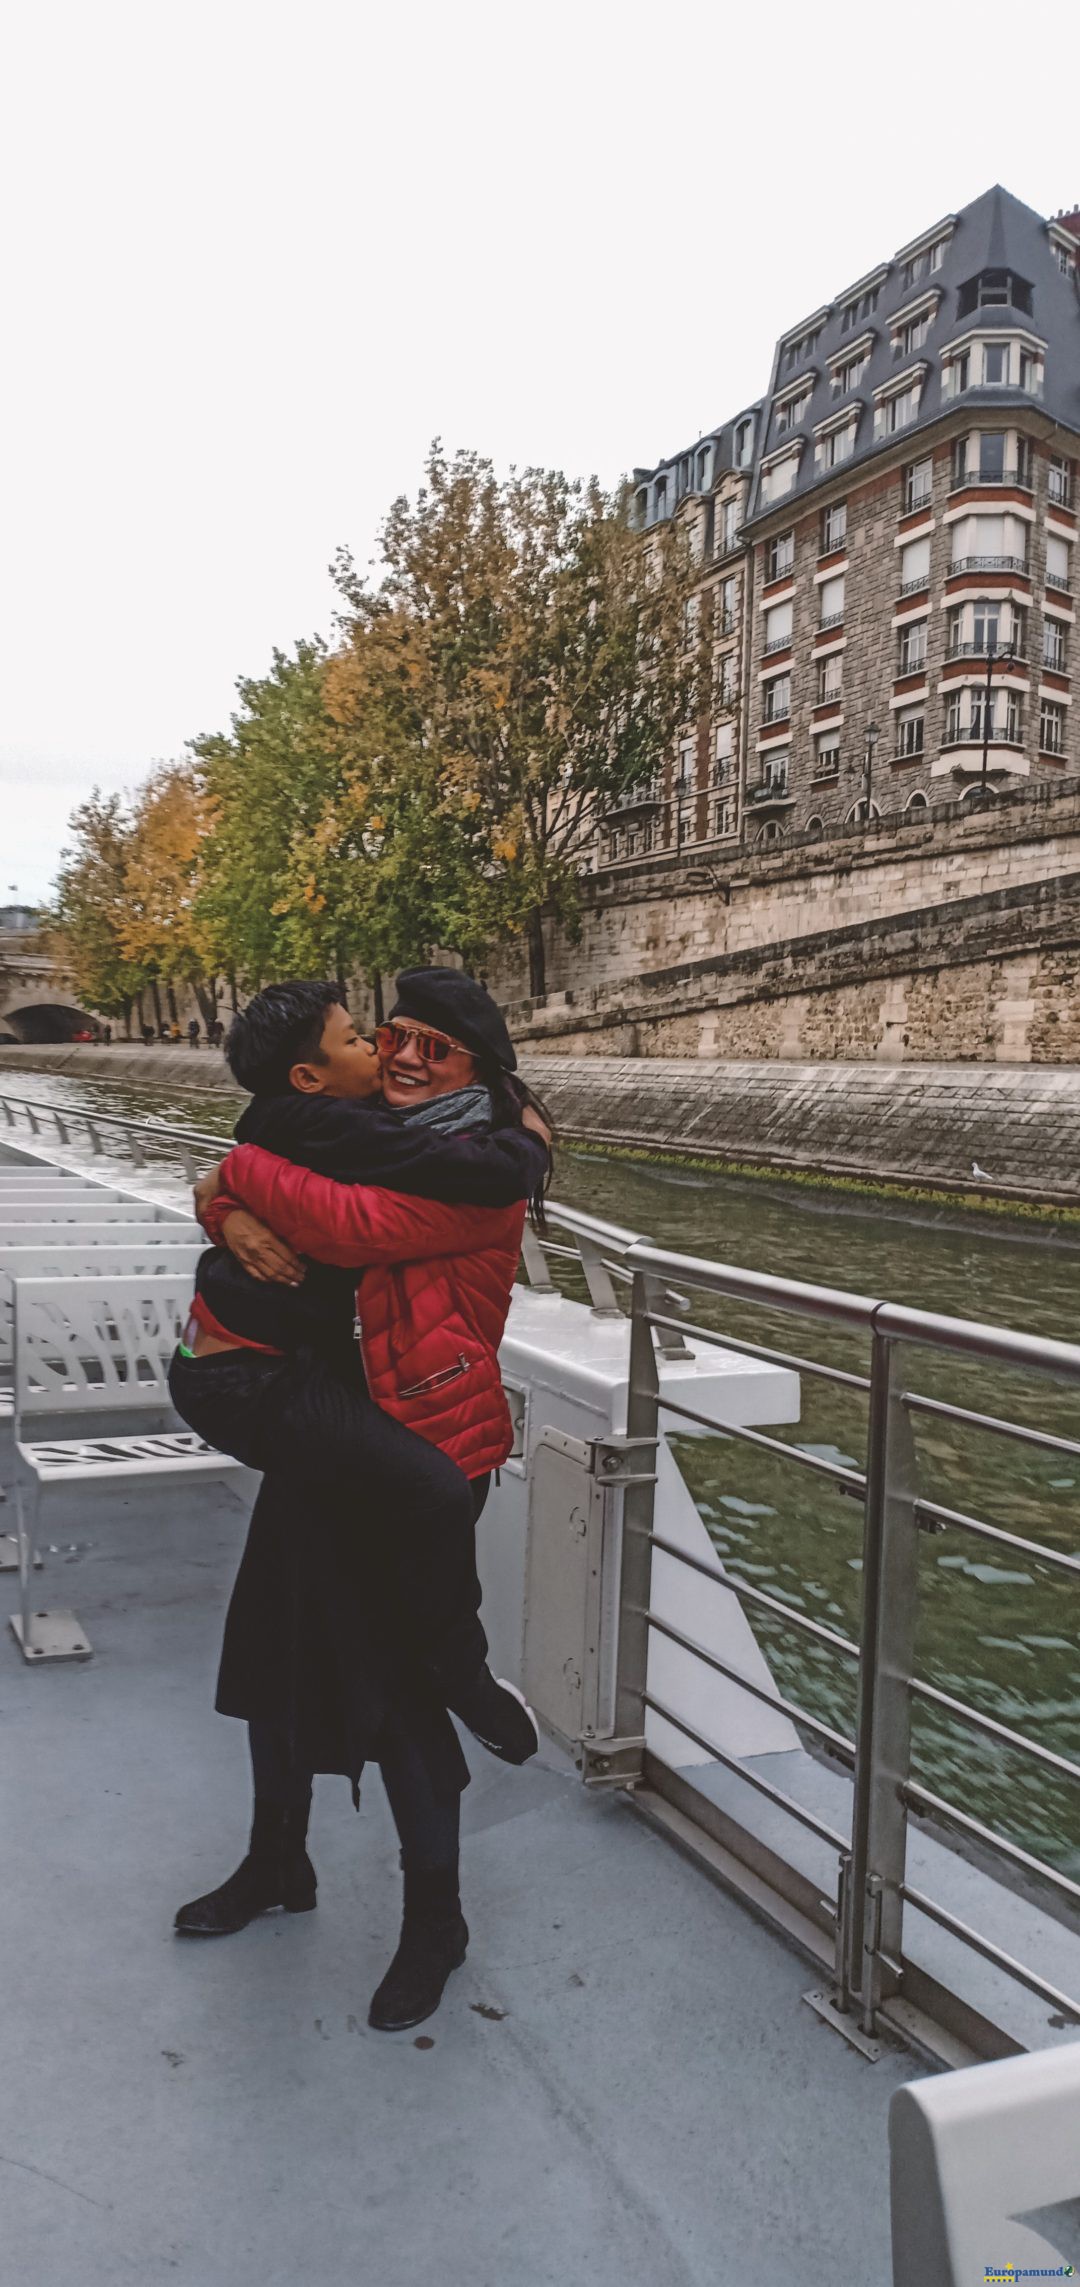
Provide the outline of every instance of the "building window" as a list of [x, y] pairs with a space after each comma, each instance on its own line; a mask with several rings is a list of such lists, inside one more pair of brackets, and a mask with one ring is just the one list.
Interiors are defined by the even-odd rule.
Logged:
[[789, 531], [768, 542], [766, 554], [766, 580], [771, 583], [791, 573], [794, 563], [794, 533]]
[[688, 647], [697, 641], [699, 629], [700, 605], [700, 596], [695, 594], [684, 600], [683, 613], [683, 644]]
[[894, 354], [901, 356], [910, 356], [923, 346], [928, 336], [936, 311], [926, 308], [898, 326], [893, 334], [892, 343]]
[[867, 371], [870, 361], [870, 350], [867, 346], [832, 366], [830, 370], [831, 391], [834, 397], [841, 397], [859, 386]]
[[841, 765], [840, 732], [834, 728], [820, 733], [815, 741], [813, 763], [813, 776], [816, 781], [838, 777]]
[[906, 543], [900, 550], [900, 592], [902, 596], [925, 587], [929, 584], [931, 543], [928, 536]]
[[1009, 344], [1001, 342], [987, 342], [982, 345], [982, 379], [985, 386], [1007, 384], [1009, 377]]
[[730, 575], [719, 583], [716, 592], [716, 632], [721, 635], [731, 634], [736, 627], [738, 612], [738, 592], [739, 584], [737, 575]]
[[952, 573], [964, 571], [1011, 571], [1027, 576], [1027, 527], [1023, 520], [1015, 516], [980, 512], [960, 518], [952, 527], [952, 557], [950, 567]]
[[728, 653], [719, 658], [716, 666], [715, 689], [715, 703], [718, 709], [734, 706], [735, 698], [736, 664], [734, 654]]
[[960, 286], [958, 293], [958, 316], [970, 315], [978, 307], [1011, 307], [1031, 315], [1033, 290], [1029, 282], [1006, 270], [988, 269]]
[[816, 448], [818, 467], [827, 468], [840, 465], [850, 459], [854, 453], [858, 419], [857, 414], [818, 438]]
[[714, 801], [712, 813], [712, 831], [714, 836], [719, 837], [729, 836], [733, 829], [734, 807], [730, 797]]
[[712, 772], [713, 787], [725, 785], [732, 779], [734, 767], [734, 755], [733, 748], [734, 732], [731, 723], [716, 726]]
[[874, 427], [876, 437], [897, 433], [917, 419], [921, 402], [922, 382], [921, 377], [903, 389], [895, 391], [879, 400], [875, 407]]
[[901, 675], [908, 675], [925, 669], [927, 661], [928, 623], [925, 619], [908, 623], [900, 630], [897, 673]]
[[845, 332], [852, 330], [855, 325], [874, 313], [878, 304], [880, 285], [875, 285], [844, 304], [841, 313], [841, 330]]
[[1043, 625], [1042, 661], [1044, 667], [1063, 674], [1066, 666], [1066, 631], [1063, 623], [1053, 618], [1044, 618]]
[[733, 459], [735, 467], [740, 468], [749, 465], [752, 457], [753, 435], [753, 423], [751, 419], [745, 419], [737, 424], [734, 434]]
[[678, 771], [677, 782], [679, 794], [684, 794], [694, 787], [696, 743], [692, 738], [680, 742], [678, 750]]
[[[973, 743], [983, 742], [984, 737], [990, 742], [1019, 744], [1020, 722], [1020, 707], [1017, 693], [992, 688], [988, 698], [984, 688], [979, 686], [968, 691], [969, 710], [967, 735]], [[960, 720], [960, 736], [964, 735], [962, 714]]]
[[1048, 501], [1063, 506], [1069, 506], [1071, 498], [1071, 463], [1060, 456], [1051, 456], [1048, 463]]
[[1043, 361], [1041, 356], [1022, 348], [1019, 363], [1019, 385], [1021, 390], [1036, 396], [1041, 395], [1043, 380]]
[[613, 830], [610, 835], [609, 844], [609, 856], [610, 862], [618, 862], [621, 856], [622, 846], [622, 839], [619, 830]]
[[929, 457], [908, 466], [904, 474], [904, 513], [910, 514], [928, 505], [932, 499], [933, 460]]
[[826, 554], [834, 552], [845, 546], [847, 531], [847, 502], [840, 502], [823, 511], [821, 538], [821, 553]]
[[925, 715], [920, 707], [898, 710], [896, 721], [896, 759], [906, 760], [921, 757], [924, 751], [925, 737]]
[[826, 629], [842, 624], [845, 610], [845, 574], [839, 573], [821, 581], [819, 591], [819, 628]]
[[761, 496], [763, 503], [767, 504], [784, 497], [794, 486], [798, 472], [800, 447], [763, 466], [761, 477]]
[[1068, 591], [1070, 584], [1070, 567], [1069, 544], [1058, 536], [1051, 534], [1047, 536], [1046, 551], [1046, 587], [1061, 591]]
[[786, 748], [781, 751], [764, 757], [762, 765], [762, 783], [775, 794], [786, 795], [788, 790], [790, 750]]
[[941, 267], [947, 240], [941, 239], [928, 248], [918, 251], [905, 262], [902, 275], [902, 284], [905, 289], [918, 283]]
[[775, 432], [779, 435], [800, 423], [804, 418], [812, 397], [812, 389], [808, 387], [777, 403], [775, 407]]
[[763, 685], [763, 722], [769, 724], [788, 719], [790, 715], [791, 681], [790, 675], [784, 674], [775, 677]]
[[731, 552], [736, 545], [739, 517], [739, 504], [735, 499], [724, 501], [719, 510], [719, 529], [718, 552], [724, 554]]
[[1059, 270], [1066, 276], [1072, 276], [1075, 272], [1075, 254], [1062, 244], [1058, 243], [1055, 248]]
[[818, 661], [817, 703], [821, 705], [839, 702], [842, 693], [843, 671], [843, 653], [837, 651]]
[[970, 383], [970, 353], [965, 350], [951, 358], [944, 366], [944, 378], [947, 395], [956, 396], [966, 391]]
[[1040, 703], [1039, 745], [1042, 752], [1058, 756], [1063, 754], [1065, 749], [1065, 733], [1066, 711], [1063, 704], [1044, 699]]
[[929, 806], [926, 794], [919, 790], [914, 790], [905, 804], [905, 814], [912, 816], [926, 812]]
[[790, 647], [793, 627], [793, 604], [789, 599], [767, 609], [764, 615], [764, 650], [766, 654]]
[[784, 355], [784, 366], [786, 371], [793, 371], [797, 365], [814, 354], [821, 337], [821, 328], [817, 327], [806, 332], [787, 344]]

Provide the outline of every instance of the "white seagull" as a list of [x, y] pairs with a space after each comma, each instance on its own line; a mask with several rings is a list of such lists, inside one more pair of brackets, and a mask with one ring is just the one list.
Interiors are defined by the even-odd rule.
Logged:
[[972, 1175], [976, 1180], [989, 1182], [994, 1179], [974, 1161], [972, 1163]]

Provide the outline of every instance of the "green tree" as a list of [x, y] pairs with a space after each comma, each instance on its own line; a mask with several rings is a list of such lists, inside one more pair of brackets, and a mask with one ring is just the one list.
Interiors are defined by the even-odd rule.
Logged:
[[434, 445], [418, 500], [395, 502], [382, 535], [382, 578], [372, 587], [343, 552], [336, 565], [346, 649], [355, 658], [368, 738], [376, 734], [384, 768], [408, 811], [410, 793], [421, 790], [425, 817], [413, 823], [432, 850], [430, 935], [461, 951], [495, 933], [527, 932], [532, 993], [545, 991], [543, 908], [573, 926], [582, 859], [602, 814], [625, 788], [659, 771], [680, 725], [701, 711], [702, 642], [686, 642], [684, 609], [695, 578], [689, 543], [680, 529], [668, 527], [645, 543], [629, 522], [629, 496], [533, 468], [499, 481], [490, 462], [466, 451], [449, 459]]
[[193, 987], [207, 1030], [217, 1014], [213, 961], [206, 958], [212, 949], [197, 919], [197, 895], [209, 824], [209, 808], [200, 781], [190, 761], [161, 765], [139, 791], [131, 820], [125, 868], [125, 903], [119, 931], [123, 951], [153, 979], [165, 982], [171, 1015], [176, 1018], [175, 983], [182, 981]]

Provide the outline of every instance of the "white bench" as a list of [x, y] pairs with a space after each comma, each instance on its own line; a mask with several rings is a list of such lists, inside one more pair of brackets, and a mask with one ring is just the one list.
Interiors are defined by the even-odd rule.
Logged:
[[148, 1242], [162, 1245], [191, 1244], [205, 1247], [209, 1245], [196, 1222], [179, 1217], [167, 1220], [148, 1220], [141, 1203], [134, 1203], [138, 1216], [122, 1226], [119, 1222], [56, 1223], [43, 1216], [36, 1222], [22, 1221], [6, 1226], [0, 1211], [0, 1265], [6, 1265], [12, 1255], [29, 1248], [68, 1246], [83, 1250], [103, 1246], [143, 1245]]
[[[150, 1426], [141, 1434], [93, 1434], [92, 1422], [142, 1413], [174, 1418], [167, 1386], [167, 1370], [190, 1308], [192, 1281], [188, 1272], [161, 1276], [18, 1279], [14, 1282], [16, 1510], [21, 1607], [10, 1623], [27, 1663], [89, 1657], [91, 1647], [73, 1612], [35, 1610], [31, 1593], [43, 1497], [60, 1486], [139, 1485], [247, 1479], [251, 1474], [229, 1457], [217, 1453], [191, 1431]], [[81, 1436], [27, 1436], [47, 1428], [49, 1418], [82, 1420], [88, 1426]]]
[[[205, 1244], [202, 1234], [177, 1246], [168, 1242], [168, 1225], [145, 1226], [151, 1236], [134, 1245], [111, 1243], [112, 1225], [91, 1228], [106, 1235], [97, 1243], [0, 1247], [0, 1435], [5, 1436], [14, 1414], [14, 1391], [11, 1381], [14, 1351], [14, 1302], [13, 1283], [16, 1278], [77, 1278], [96, 1275], [121, 1276], [187, 1274], [194, 1286], [195, 1267]], [[18, 1563], [17, 1535], [0, 1532], [0, 1571], [16, 1570]], [[124, 1228], [124, 1241], [129, 1238], [129, 1227]]]
[[153, 1204], [99, 1191], [82, 1191], [73, 1186], [57, 1187], [54, 1196], [33, 1195], [29, 1190], [0, 1201], [0, 1233], [21, 1221], [120, 1221], [131, 1218], [134, 1212], [143, 1221], [181, 1220], [170, 1210]]

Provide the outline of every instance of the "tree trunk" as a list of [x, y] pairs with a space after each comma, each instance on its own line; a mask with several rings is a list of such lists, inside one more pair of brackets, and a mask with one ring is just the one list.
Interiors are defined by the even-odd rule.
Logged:
[[150, 990], [155, 1016], [155, 1033], [160, 1037], [162, 1023], [161, 1002], [157, 978], [151, 978], [150, 983]]
[[171, 979], [166, 982], [166, 994], [170, 1019], [173, 1024], [179, 1024], [178, 1009], [174, 985]]
[[530, 910], [526, 923], [529, 961], [529, 993], [534, 1000], [542, 1001], [546, 993], [546, 959], [541, 908], [537, 905]]
[[385, 1012], [382, 975], [380, 970], [375, 969], [370, 972], [369, 981], [373, 999], [374, 1015], [374, 1021], [376, 1025], [381, 1025], [385, 1019]]
[[130, 1041], [132, 1036], [131, 1029], [132, 1004], [130, 999], [125, 998], [122, 1007], [122, 1013], [126, 1039]]
[[235, 973], [231, 973], [228, 980], [230, 989], [231, 1003], [231, 1011], [234, 1017], [239, 1013], [239, 1006], [237, 982]]
[[336, 958], [335, 980], [340, 999], [343, 1005], [347, 1006], [347, 980], [345, 974], [342, 955], [339, 951]]
[[216, 993], [213, 981], [208, 983], [195, 980], [192, 985], [208, 1037], [217, 1015]]

